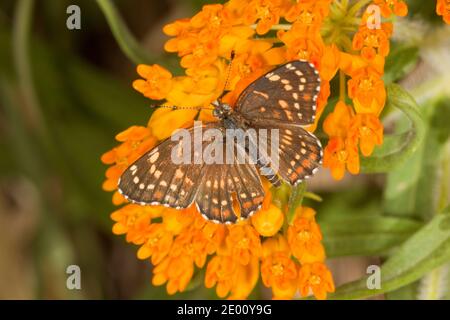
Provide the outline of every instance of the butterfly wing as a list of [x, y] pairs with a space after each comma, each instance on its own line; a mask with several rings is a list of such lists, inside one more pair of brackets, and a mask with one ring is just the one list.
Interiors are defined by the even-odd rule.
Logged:
[[[264, 191], [255, 167], [251, 163], [238, 164], [236, 151], [234, 161], [228, 164], [204, 163], [204, 157], [200, 157], [199, 163], [191, 162], [174, 163], [172, 157], [172, 149], [177, 155], [182, 157], [185, 151], [180, 147], [180, 142], [167, 139], [132, 164], [121, 176], [118, 187], [119, 192], [129, 201], [143, 205], [163, 205], [179, 209], [188, 207], [195, 202], [199, 210], [205, 218], [222, 223], [228, 223], [235, 222], [238, 218], [233, 207], [233, 200], [237, 199], [241, 208], [241, 217], [246, 218], [259, 208], [263, 200]], [[187, 131], [190, 137], [191, 145], [186, 151], [193, 154], [195, 149], [194, 127]], [[225, 155], [226, 147], [223, 141], [203, 141], [202, 150], [212, 143], [219, 143]], [[202, 131], [209, 129], [220, 129], [224, 127], [218, 123], [210, 123], [202, 126]]]
[[235, 156], [232, 163], [218, 164], [211, 164], [206, 167], [204, 177], [196, 197], [196, 203], [200, 212], [207, 218], [216, 222], [227, 223], [233, 223], [237, 221], [238, 217], [235, 212], [233, 206], [233, 202], [236, 198], [240, 207], [240, 218], [245, 219], [252, 215], [254, 212], [260, 208], [264, 198], [264, 192], [260, 178], [254, 165], [249, 163], [248, 158], [241, 164], [237, 158], [237, 151], [234, 152]]
[[[278, 129], [278, 135], [276, 135], [277, 143], [272, 144], [272, 135], [267, 135], [267, 153], [269, 165], [275, 173], [279, 175], [284, 180], [292, 185], [296, 185], [300, 182], [310, 177], [315, 174], [322, 162], [323, 155], [321, 143], [315, 136], [301, 127], [289, 126], [280, 126]], [[271, 146], [279, 146], [275, 148]]]
[[[200, 180], [204, 164], [202, 163], [186, 163], [174, 164], [172, 157], [172, 150], [176, 150], [180, 146], [178, 141], [172, 141], [172, 139], [167, 139], [137, 160], [123, 173], [119, 181], [118, 190], [125, 198], [131, 202], [143, 205], [156, 205], [160, 204], [176, 208], [186, 208], [192, 204], [197, 191], [196, 182]], [[194, 130], [192, 127], [187, 133], [193, 138]], [[191, 148], [193, 145], [193, 139], [191, 139]]]
[[236, 104], [236, 111], [240, 112], [243, 116], [255, 123], [266, 123], [267, 121], [279, 123], [287, 123], [299, 126], [308, 125], [314, 122], [316, 110], [316, 102], [320, 89], [320, 77], [313, 65], [306, 61], [301, 60], [297, 60], [285, 64], [273, 70], [251, 83], [241, 94]]

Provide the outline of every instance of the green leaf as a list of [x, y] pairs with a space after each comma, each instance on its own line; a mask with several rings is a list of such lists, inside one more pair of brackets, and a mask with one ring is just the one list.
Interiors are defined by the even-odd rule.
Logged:
[[427, 128], [424, 142], [419, 148], [417, 152], [403, 165], [396, 168], [390, 172], [387, 177], [387, 183], [384, 195], [384, 210], [391, 215], [406, 216], [423, 220], [428, 220], [434, 212], [438, 212], [438, 200], [440, 192], [439, 189], [441, 184], [449, 179], [441, 173], [441, 166], [446, 165], [443, 157], [446, 147], [449, 135], [449, 128], [447, 120], [450, 116], [450, 105], [445, 102], [428, 106], [425, 113]]
[[320, 223], [321, 230], [324, 235], [324, 243], [328, 257], [353, 256], [363, 256], [381, 254], [405, 241], [410, 236], [420, 228], [422, 224], [411, 219], [379, 216], [364, 216], [348, 218], [328, 219]]
[[385, 294], [385, 299], [390, 300], [416, 300], [417, 298], [418, 286], [420, 282], [421, 281], [417, 281], [402, 287], [396, 290], [389, 292]]
[[392, 84], [387, 87], [388, 101], [388, 106], [392, 106], [399, 109], [408, 117], [411, 122], [411, 128], [403, 134], [389, 137], [386, 137], [387, 143], [380, 148], [375, 149], [374, 154], [370, 157], [361, 159], [361, 172], [368, 173], [380, 173], [387, 172], [402, 164], [418, 149], [424, 138], [425, 134], [425, 123], [417, 105], [413, 98], [397, 84]]
[[448, 285], [448, 281], [447, 279], [450, 268], [450, 264], [446, 264], [439, 267], [433, 270], [427, 274], [421, 279], [418, 292], [417, 298], [421, 300], [440, 300], [445, 299], [446, 295], [450, 292], [450, 288]]
[[381, 289], [368, 289], [366, 285], [367, 281], [367, 276], [361, 279], [341, 286], [337, 288], [336, 292], [330, 295], [328, 299], [360, 299], [392, 291], [414, 282], [430, 271], [439, 266], [450, 261], [450, 228], [446, 227], [446, 222], [450, 217], [450, 210], [448, 207], [443, 214], [436, 215], [433, 219], [402, 244], [396, 253], [389, 258], [381, 267]]
[[413, 46], [397, 45], [394, 43], [391, 48], [390, 53], [386, 59], [385, 68], [385, 72], [383, 78], [384, 82], [389, 84], [402, 78], [413, 69], [417, 62], [419, 58], [419, 50], [417, 47]]

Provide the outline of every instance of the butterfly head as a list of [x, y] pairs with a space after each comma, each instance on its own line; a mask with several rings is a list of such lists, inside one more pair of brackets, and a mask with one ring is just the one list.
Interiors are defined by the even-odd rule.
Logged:
[[218, 101], [215, 101], [212, 103], [215, 107], [213, 111], [213, 116], [221, 120], [227, 117], [231, 113], [232, 109], [229, 105]]

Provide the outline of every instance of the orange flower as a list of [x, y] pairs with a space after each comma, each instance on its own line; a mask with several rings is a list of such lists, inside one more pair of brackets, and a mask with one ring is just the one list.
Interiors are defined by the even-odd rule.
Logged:
[[236, 261], [232, 256], [215, 255], [208, 264], [205, 277], [205, 287], [210, 288], [214, 287], [216, 284], [216, 293], [220, 298], [224, 298], [229, 295], [229, 299], [246, 299], [256, 285], [259, 274], [259, 266], [258, 259], [254, 257], [251, 259], [247, 265], [243, 265]]
[[450, 24], [450, 1], [448, 0], [437, 0], [436, 11], [436, 13], [440, 16], [442, 16], [444, 21], [446, 24]]
[[254, 214], [251, 219], [253, 225], [257, 232], [261, 235], [265, 237], [270, 237], [275, 235], [279, 231], [283, 224], [284, 220], [284, 215], [282, 211], [276, 206], [271, 203], [269, 208], [265, 210], [263, 209]]
[[133, 204], [129, 204], [115, 211], [111, 215], [111, 219], [116, 222], [113, 226], [113, 233], [118, 235], [127, 234], [127, 241], [137, 244], [143, 243], [144, 239], [142, 235], [146, 233], [147, 229], [150, 224], [151, 219], [160, 217], [161, 213], [160, 207], [155, 207], [141, 206]]
[[356, 71], [348, 82], [348, 94], [351, 99], [353, 99], [354, 107], [357, 113], [370, 113], [377, 116], [381, 113], [386, 101], [386, 92], [383, 80], [382, 80], [380, 75], [371, 68], [363, 68], [363, 69]]
[[[112, 191], [116, 190], [119, 178], [129, 165], [139, 158], [143, 154], [148, 151], [156, 145], [156, 140], [154, 136], [153, 137], [149, 128], [137, 126], [133, 126], [118, 134], [115, 139], [123, 143], [102, 155], [101, 161], [106, 164], [112, 165], [106, 172], [106, 180], [103, 184], [103, 189], [107, 191]], [[119, 205], [125, 202], [125, 199], [116, 191], [113, 198], [113, 202], [115, 205]]]
[[358, 174], [360, 169], [360, 164], [357, 146], [352, 140], [348, 139], [344, 139], [340, 137], [332, 137], [329, 141], [324, 151], [324, 155], [323, 166], [329, 168], [334, 179], [338, 180], [342, 179], [345, 173], [346, 167], [348, 171], [353, 174]]
[[146, 259], [151, 257], [151, 262], [155, 265], [159, 264], [169, 253], [172, 247], [173, 239], [173, 235], [165, 229], [164, 225], [160, 223], [155, 223], [150, 225], [149, 225], [145, 233], [145, 242], [140, 248], [137, 253], [138, 259]]
[[390, 46], [389, 39], [393, 31], [393, 27], [391, 23], [381, 23], [381, 29], [369, 29], [366, 24], [361, 25], [358, 31], [354, 36], [352, 45], [354, 50], [361, 50], [361, 56], [369, 60], [374, 59], [377, 53], [384, 57], [388, 55]]
[[207, 5], [203, 7], [203, 10], [191, 19], [181, 19], [165, 26], [163, 30], [168, 36], [176, 36], [165, 43], [165, 50], [169, 52], [177, 52], [181, 58], [181, 65], [185, 68], [190, 68], [198, 66], [205, 66], [214, 62], [219, 54], [219, 50], [216, 41], [222, 31], [220, 27], [223, 21], [220, 16], [223, 6], [219, 4], [215, 5]]
[[187, 227], [193, 223], [195, 216], [194, 216], [196, 212], [195, 208], [191, 207], [192, 208], [178, 210], [171, 208], [164, 208], [162, 214], [163, 220], [166, 230], [176, 235], [180, 234]]
[[208, 252], [207, 250], [208, 240], [201, 231], [195, 228], [187, 228], [175, 238], [172, 249], [171, 250], [170, 255], [174, 257], [187, 256], [192, 258], [196, 265], [200, 268], [204, 266]]
[[334, 179], [339, 180], [343, 178], [346, 168], [353, 174], [359, 173], [359, 157], [357, 145], [357, 140], [353, 138], [349, 135], [350, 131], [350, 125], [354, 116], [352, 108], [341, 101], [336, 104], [334, 111], [325, 119], [323, 127], [325, 132], [330, 136], [327, 146], [325, 147], [324, 154], [323, 166], [329, 168]]
[[323, 54], [324, 44], [319, 32], [308, 32], [303, 24], [299, 22], [295, 22], [292, 26], [290, 30], [286, 31], [280, 30], [276, 36], [287, 46], [287, 56], [288, 60], [301, 59], [311, 61], [314, 65], [318, 65]]
[[229, 233], [226, 239], [227, 249], [230, 253], [239, 263], [243, 265], [247, 265], [251, 260], [252, 256], [259, 257], [261, 254], [261, 243], [259, 235], [255, 229], [249, 225], [243, 224], [245, 225], [234, 225], [229, 227]]
[[210, 261], [207, 266], [205, 278], [205, 288], [213, 288], [216, 284], [216, 292], [219, 297], [222, 298], [226, 297], [234, 286], [234, 276], [236, 272], [238, 265], [234, 259], [230, 256], [216, 255]]
[[336, 74], [340, 64], [341, 53], [336, 45], [333, 44], [329, 46], [325, 46], [323, 51], [323, 55], [320, 62], [318, 66], [320, 70], [320, 75], [322, 80], [329, 81], [333, 79]]
[[327, 294], [335, 291], [334, 283], [331, 274], [326, 265], [320, 262], [314, 262], [316, 263], [302, 265], [299, 272], [298, 284], [300, 293], [303, 297], [307, 296], [311, 291], [317, 299], [322, 300], [326, 299]]
[[162, 284], [167, 283], [166, 289], [168, 294], [174, 294], [177, 292], [181, 292], [185, 290], [194, 273], [194, 266], [192, 257], [188, 255], [182, 255], [174, 257], [168, 255], [161, 263], [154, 267], [153, 272], [153, 277], [152, 281], [153, 285], [157, 286]]
[[288, 229], [287, 238], [293, 254], [301, 263], [308, 263], [318, 261], [323, 261], [325, 257], [324, 249], [320, 242], [322, 239], [322, 235], [319, 227], [314, 218], [315, 211], [310, 208], [300, 208], [296, 210], [296, 215], [292, 224]]
[[254, 289], [258, 281], [259, 277], [259, 260], [257, 256], [252, 256], [249, 263], [246, 265], [238, 264], [235, 276], [234, 282], [229, 299], [234, 299], [239, 300], [246, 299]]
[[374, 0], [374, 4], [378, 5], [380, 7], [382, 15], [385, 17], [389, 17], [393, 13], [398, 16], [406, 16], [408, 13], [408, 8], [405, 2], [401, 0]]
[[278, 24], [281, 16], [285, 14], [290, 5], [289, 1], [285, 0], [251, 0], [247, 6], [244, 12], [244, 23], [249, 25], [257, 22], [256, 28], [256, 32], [261, 35], [267, 33], [273, 25]]
[[220, 29], [220, 28], [224, 23], [222, 16], [223, 9], [223, 5], [219, 4], [212, 4], [208, 5], [204, 5], [201, 11], [191, 18], [190, 22], [191, 26], [198, 29], [207, 28], [216, 28]]
[[352, 120], [349, 131], [352, 138], [359, 139], [359, 143], [362, 154], [367, 157], [371, 155], [376, 144], [377, 145], [381, 145], [383, 141], [383, 127], [380, 121], [377, 117], [372, 114], [357, 114]]
[[294, 261], [290, 257], [289, 247], [284, 237], [282, 235], [277, 237], [266, 240], [263, 245], [263, 256], [261, 264], [261, 274], [264, 285], [272, 288], [274, 298], [279, 299], [292, 299], [292, 298], [297, 290], [297, 267]]
[[303, 24], [312, 28], [316, 28], [320, 27], [323, 19], [328, 15], [329, 11], [329, 6], [332, 0], [300, 0], [290, 8], [286, 15], [286, 20], [290, 22], [298, 21]]
[[346, 137], [353, 114], [352, 108], [340, 100], [336, 105], [334, 111], [328, 115], [324, 122], [323, 128], [325, 132], [331, 137]]
[[133, 82], [133, 86], [136, 90], [140, 92], [145, 96], [151, 99], [158, 100], [164, 99], [170, 91], [172, 87], [172, 75], [169, 71], [162, 67], [156, 64], [151, 66], [141, 64], [137, 66], [137, 71], [140, 76], [146, 80], [136, 80]]

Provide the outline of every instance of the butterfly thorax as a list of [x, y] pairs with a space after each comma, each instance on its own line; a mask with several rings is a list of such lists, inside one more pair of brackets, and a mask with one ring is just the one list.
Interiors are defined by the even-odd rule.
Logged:
[[243, 117], [240, 113], [235, 111], [227, 104], [221, 102], [215, 101], [213, 104], [215, 107], [213, 111], [213, 116], [221, 120], [225, 129], [241, 129], [245, 130], [248, 126], [248, 120]]

